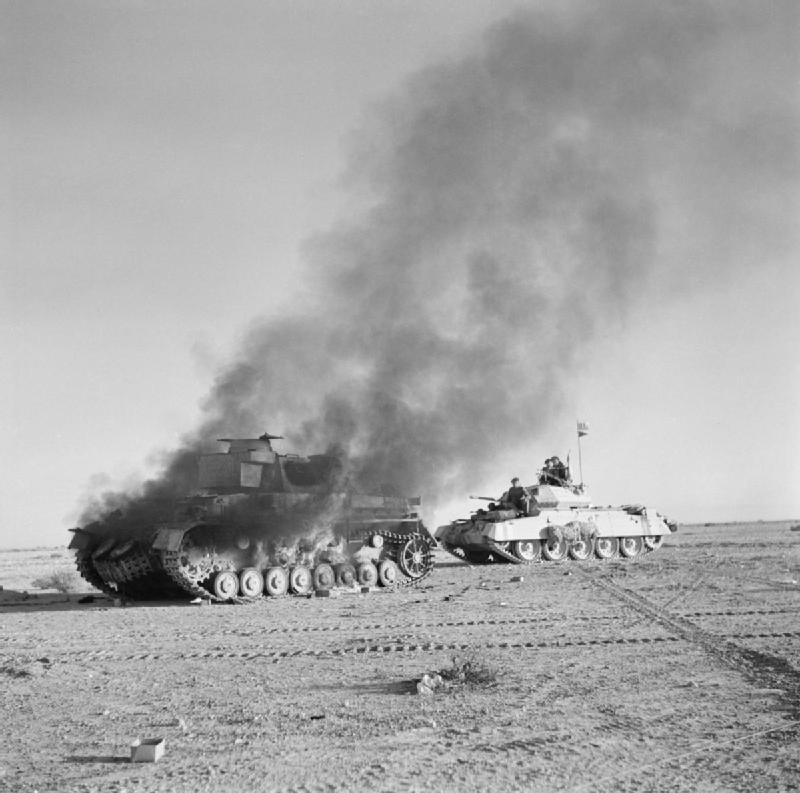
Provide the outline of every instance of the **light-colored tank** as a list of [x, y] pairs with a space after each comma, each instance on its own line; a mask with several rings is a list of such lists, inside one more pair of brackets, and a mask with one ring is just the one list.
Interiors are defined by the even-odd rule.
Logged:
[[436, 530], [435, 537], [442, 548], [471, 563], [508, 562], [523, 564], [537, 561], [586, 560], [591, 558], [608, 559], [616, 557], [633, 558], [660, 547], [666, 537], [677, 530], [677, 525], [651, 508], [636, 504], [617, 507], [595, 507], [582, 487], [565, 481], [560, 484], [543, 483], [522, 489], [525, 495], [514, 504], [505, 503], [491, 504], [487, 510], [479, 509], [467, 519], [457, 520]]
[[197, 597], [219, 600], [234, 600], [289, 593], [303, 595], [338, 588], [415, 585], [433, 570], [432, 541], [417, 512], [419, 501], [394, 494], [358, 492], [349, 482], [337, 456], [277, 454], [270, 444], [277, 436], [264, 435], [257, 439], [225, 439], [227, 451], [198, 456], [195, 489], [176, 503], [162, 504], [139, 500], [125, 512], [114, 512], [74, 531], [70, 547], [75, 551], [78, 570], [89, 583], [113, 596], [140, 600]]

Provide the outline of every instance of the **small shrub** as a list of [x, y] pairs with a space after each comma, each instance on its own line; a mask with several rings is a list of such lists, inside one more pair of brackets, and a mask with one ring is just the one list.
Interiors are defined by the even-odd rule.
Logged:
[[76, 573], [70, 570], [57, 570], [36, 579], [31, 583], [32, 587], [45, 590], [50, 589], [54, 589], [61, 593], [67, 593], [75, 590], [78, 582], [78, 578]]
[[497, 684], [498, 671], [493, 667], [472, 655], [464, 657], [453, 656], [451, 667], [443, 668], [439, 673], [442, 679], [447, 683], [479, 687], [493, 686]]

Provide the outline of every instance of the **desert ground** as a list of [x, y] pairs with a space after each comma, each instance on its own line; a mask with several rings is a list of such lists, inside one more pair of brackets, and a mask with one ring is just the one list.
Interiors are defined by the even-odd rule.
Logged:
[[[0, 791], [55, 791], [281, 791], [301, 793], [360, 790], [405, 791], [747, 791], [753, 793], [800, 791], [800, 535], [787, 522], [682, 527], [660, 550], [633, 561], [470, 566], [437, 550], [437, 569], [416, 588], [324, 598], [272, 598], [244, 605], [171, 603], [116, 605], [104, 596], [79, 604], [88, 587], [69, 595], [33, 588], [32, 580], [70, 566], [70, 553], [60, 548], [0, 552], [0, 672], [3, 736], [0, 746]], [[484, 671], [483, 681], [456, 682], [420, 695], [416, 684], [425, 673], [463, 668], [467, 663]], [[130, 743], [135, 739], [165, 738], [164, 755], [157, 763], [130, 763]]]

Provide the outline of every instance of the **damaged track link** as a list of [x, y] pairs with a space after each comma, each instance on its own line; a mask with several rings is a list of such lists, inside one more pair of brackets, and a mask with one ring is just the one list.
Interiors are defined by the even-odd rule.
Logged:
[[[389, 552], [385, 557], [395, 562], [404, 577], [386, 588], [396, 589], [418, 585], [423, 580], [429, 576], [433, 568], [432, 547], [423, 534], [406, 535], [383, 530], [370, 531], [370, 536], [380, 536], [383, 540], [384, 546]], [[160, 566], [171, 585], [175, 585], [189, 596], [219, 602], [252, 603], [257, 597], [245, 597], [238, 594], [225, 597], [220, 596], [205, 586], [213, 574], [210, 569], [203, 574], [190, 571], [184, 560], [184, 553], [180, 549], [172, 551], [165, 550], [158, 553]], [[96, 570], [90, 557], [82, 557], [83, 569], [79, 564], [79, 572], [91, 584], [112, 597], [118, 597], [126, 594], [125, 585], [118, 591], [105, 582]]]
[[654, 620], [679, 637], [698, 646], [725, 666], [741, 673], [750, 680], [761, 686], [766, 679], [770, 687], [783, 689], [786, 693], [786, 703], [795, 721], [800, 721], [800, 671], [780, 657], [742, 647], [728, 639], [759, 638], [772, 637], [776, 638], [794, 636], [797, 632], [770, 634], [715, 634], [702, 629], [689, 620], [670, 612], [640, 595], [611, 581], [609, 576], [604, 574], [593, 574], [585, 569], [580, 571], [586, 578], [637, 612]]

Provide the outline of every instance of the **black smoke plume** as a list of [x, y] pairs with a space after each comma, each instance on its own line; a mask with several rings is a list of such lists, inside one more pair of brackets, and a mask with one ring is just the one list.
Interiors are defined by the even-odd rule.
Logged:
[[267, 430], [287, 435], [286, 449], [312, 453], [336, 444], [347, 452], [354, 477], [366, 488], [388, 483], [403, 492], [422, 494], [430, 505], [443, 492], [462, 494], [479, 483], [503, 451], [534, 440], [542, 427], [558, 418], [563, 395], [594, 334], [603, 327], [619, 328], [634, 301], [710, 286], [787, 248], [797, 206], [796, 3], [670, 2], [558, 3], [518, 13], [487, 31], [473, 53], [424, 69], [373, 110], [355, 139], [344, 180], [359, 208], [334, 229], [316, 235], [306, 244], [305, 300], [292, 315], [253, 326], [236, 360], [219, 374], [204, 405], [204, 421], [147, 492], [170, 495], [183, 490], [192, 449], [220, 435], [252, 436]]

